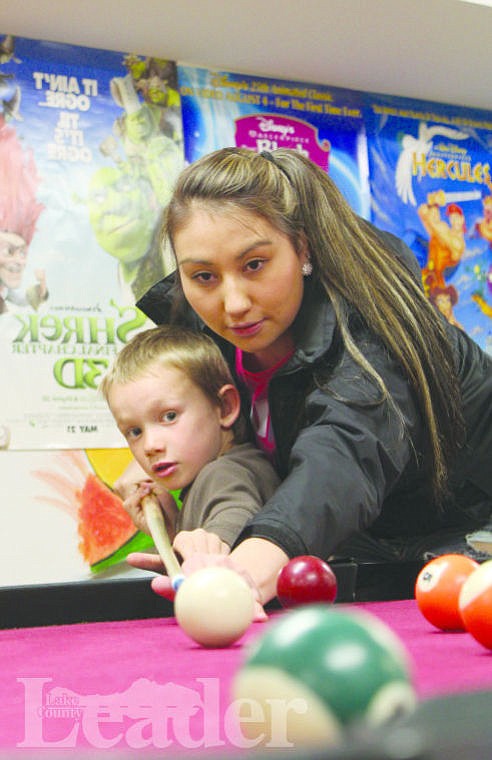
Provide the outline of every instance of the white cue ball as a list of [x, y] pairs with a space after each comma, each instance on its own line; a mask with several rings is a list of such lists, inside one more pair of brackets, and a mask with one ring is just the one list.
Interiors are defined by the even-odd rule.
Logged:
[[178, 588], [174, 603], [174, 609], [177, 622], [189, 637], [204, 647], [226, 647], [240, 638], [252, 622], [254, 614], [254, 599], [252, 589], [241, 575], [229, 568], [218, 566], [211, 566], [199, 570], [187, 577]]

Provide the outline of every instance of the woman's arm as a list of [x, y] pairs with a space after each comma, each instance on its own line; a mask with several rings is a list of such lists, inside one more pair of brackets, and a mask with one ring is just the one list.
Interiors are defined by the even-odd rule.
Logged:
[[248, 573], [259, 594], [259, 600], [263, 606], [276, 596], [276, 585], [278, 574], [282, 568], [290, 560], [285, 551], [275, 544], [263, 538], [254, 537], [246, 539], [233, 550], [229, 559], [239, 568]]

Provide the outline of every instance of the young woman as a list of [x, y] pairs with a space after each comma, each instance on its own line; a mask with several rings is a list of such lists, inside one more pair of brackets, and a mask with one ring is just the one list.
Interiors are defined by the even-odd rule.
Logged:
[[[274, 597], [277, 572], [293, 556], [310, 553], [327, 558], [335, 553], [367, 559], [414, 559], [456, 548], [466, 551], [465, 533], [488, 523], [492, 508], [492, 361], [465, 333], [447, 323], [423, 294], [420, 269], [410, 250], [394, 237], [378, 231], [354, 214], [328, 176], [299, 152], [287, 150], [259, 154], [243, 149], [227, 148], [212, 153], [183, 170], [165, 216], [162, 235], [171, 243], [177, 262], [177, 274], [155, 285], [138, 304], [155, 323], [172, 322], [189, 325], [213, 335], [235, 374], [259, 444], [269, 454], [283, 480], [278, 489], [244, 529], [227, 561], [249, 573], [263, 603]], [[125, 495], [125, 478], [119, 486]]]

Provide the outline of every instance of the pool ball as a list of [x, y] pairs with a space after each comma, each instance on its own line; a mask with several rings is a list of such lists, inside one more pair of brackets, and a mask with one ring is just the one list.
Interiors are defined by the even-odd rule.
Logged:
[[288, 608], [310, 603], [321, 602], [331, 603], [335, 601], [337, 590], [337, 580], [335, 574], [327, 563], [318, 557], [307, 555], [302, 555], [292, 559], [280, 570], [277, 580], [277, 597], [283, 607]]
[[[416, 700], [407, 653], [400, 641], [389, 628], [375, 617], [359, 610], [351, 611], [316, 603], [288, 611], [275, 620], [252, 646], [233, 682], [233, 691], [242, 733], [251, 741], [256, 738], [266, 746], [326, 746], [338, 743], [347, 730], [381, 725], [415, 708]], [[249, 708], [244, 726], [241, 721], [241, 704]]]
[[459, 598], [459, 607], [466, 630], [481, 644], [488, 649], [492, 649], [492, 560], [488, 560], [482, 564], [466, 579], [461, 590]]
[[198, 570], [187, 577], [178, 588], [174, 603], [175, 616], [179, 625], [192, 640], [205, 647], [226, 647], [238, 640], [244, 633], [252, 622], [254, 614], [254, 599], [252, 590], [241, 575], [229, 568], [217, 566], [210, 566]]
[[415, 598], [419, 609], [422, 614], [432, 625], [442, 630], [465, 630], [458, 603], [461, 587], [470, 574], [476, 570], [479, 565], [476, 561], [466, 556], [457, 554], [444, 554], [428, 562], [421, 570], [416, 580], [415, 587]]

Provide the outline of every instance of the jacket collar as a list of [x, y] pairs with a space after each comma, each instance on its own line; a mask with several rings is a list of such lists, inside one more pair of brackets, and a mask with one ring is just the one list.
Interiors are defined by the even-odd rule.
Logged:
[[168, 323], [171, 317], [172, 297], [176, 277], [174, 272], [156, 283], [136, 302], [136, 306], [150, 319], [157, 325]]
[[333, 342], [336, 324], [336, 317], [333, 307], [324, 290], [313, 278], [306, 282], [304, 295], [300, 310], [293, 327], [296, 349], [294, 357], [299, 362], [303, 364], [311, 364], [318, 360], [329, 349]]

